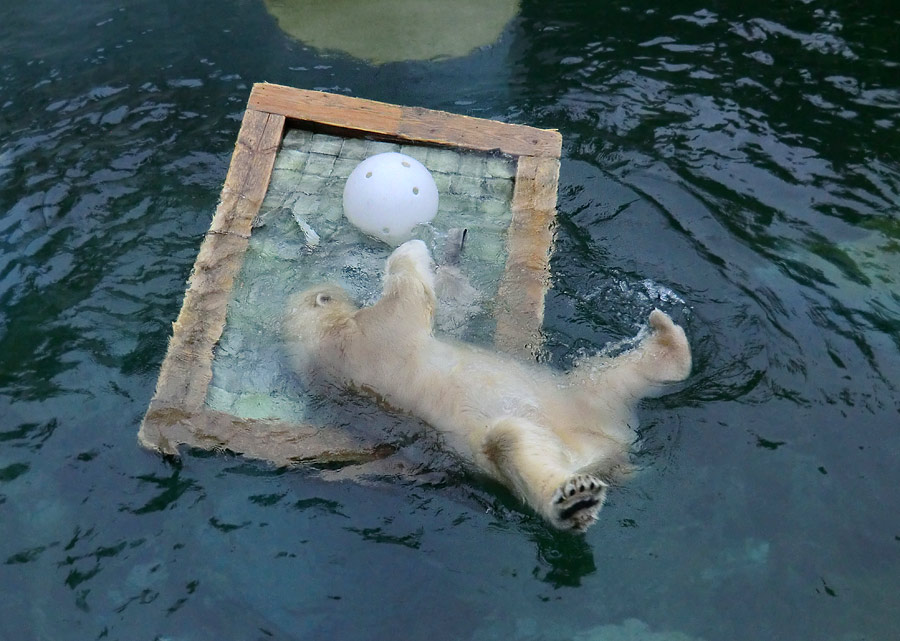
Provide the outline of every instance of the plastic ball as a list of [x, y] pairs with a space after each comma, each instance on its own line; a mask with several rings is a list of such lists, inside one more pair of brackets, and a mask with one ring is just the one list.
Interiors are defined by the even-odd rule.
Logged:
[[364, 160], [352, 171], [346, 182], [343, 194], [343, 207], [345, 215], [350, 222], [365, 233], [392, 245], [397, 245], [409, 239], [415, 226], [432, 221], [437, 212], [439, 196], [434, 180], [427, 168], [418, 161], [406, 155], [394, 152], [389, 152], [372, 156]]

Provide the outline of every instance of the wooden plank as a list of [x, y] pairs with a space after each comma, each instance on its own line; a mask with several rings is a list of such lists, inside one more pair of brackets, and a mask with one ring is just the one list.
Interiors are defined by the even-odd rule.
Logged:
[[540, 331], [543, 321], [545, 293], [549, 287], [549, 261], [552, 245], [560, 161], [554, 158], [521, 157], [518, 163], [512, 206], [512, 218], [508, 235], [508, 258], [497, 294], [495, 345], [503, 351], [525, 358], [535, 358], [542, 342]]
[[267, 190], [275, 159], [283, 135], [285, 116], [248, 109], [245, 113], [219, 203], [210, 228], [212, 233], [232, 233], [249, 237], [252, 221], [258, 212]]
[[194, 265], [180, 313], [174, 324], [168, 352], [161, 368], [155, 399], [166, 404], [183, 406], [192, 410], [201, 406], [205, 400], [207, 387], [211, 377], [212, 351], [222, 332], [233, 279], [242, 262], [249, 240], [233, 234], [208, 234], [203, 242]]
[[373, 440], [363, 440], [339, 429], [325, 429], [309, 425], [301, 425], [266, 419], [245, 419], [205, 408], [190, 412], [183, 407], [151, 404], [145, 421], [148, 425], [147, 432], [155, 437], [155, 449], [170, 455], [177, 455], [179, 445], [209, 450], [225, 450], [251, 458], [268, 461], [280, 467], [300, 463], [323, 463], [362, 464], [390, 456], [396, 449]]
[[258, 83], [253, 86], [248, 103], [249, 107], [257, 110], [280, 114], [288, 118], [332, 126], [358, 132], [368, 132], [388, 135], [397, 130], [402, 114], [402, 107], [340, 95], [300, 89], [267, 83]]
[[[151, 407], [179, 407], [191, 413], [203, 406], [212, 373], [213, 348], [223, 332], [227, 307], [234, 279], [240, 269], [249, 240], [251, 225], [265, 195], [284, 127], [285, 117], [248, 109], [244, 116], [222, 193], [221, 201], [194, 264], [181, 310], [173, 328], [173, 333], [160, 373]], [[159, 428], [148, 423], [149, 411], [139, 431], [139, 438], [146, 446], [161, 449], [165, 436]]]
[[396, 135], [405, 140], [423, 143], [458, 147], [485, 152], [499, 152], [514, 156], [536, 156], [559, 157], [561, 150], [561, 135], [555, 131], [482, 119], [420, 108], [403, 108], [403, 115]]
[[561, 135], [556, 131], [488, 120], [420, 108], [404, 107], [358, 98], [324, 93], [265, 83], [254, 84], [248, 104], [253, 109], [280, 114], [288, 118], [320, 124], [362, 134], [374, 134], [403, 142], [449, 146], [486, 152], [498, 151], [513, 156], [542, 156], [558, 158], [561, 152]]

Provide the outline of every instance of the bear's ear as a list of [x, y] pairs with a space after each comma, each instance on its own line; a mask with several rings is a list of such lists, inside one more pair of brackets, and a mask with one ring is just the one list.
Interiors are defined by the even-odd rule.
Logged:
[[320, 292], [316, 296], [315, 302], [317, 306], [324, 306], [331, 302], [332, 298], [330, 294]]

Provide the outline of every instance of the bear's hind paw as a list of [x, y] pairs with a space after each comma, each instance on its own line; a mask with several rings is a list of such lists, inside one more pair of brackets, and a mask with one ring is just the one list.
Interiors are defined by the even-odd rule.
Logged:
[[606, 497], [607, 485], [604, 481], [590, 474], [579, 474], [571, 477], [556, 490], [551, 500], [551, 511], [554, 524], [561, 529], [572, 530], [582, 532], [594, 523]]

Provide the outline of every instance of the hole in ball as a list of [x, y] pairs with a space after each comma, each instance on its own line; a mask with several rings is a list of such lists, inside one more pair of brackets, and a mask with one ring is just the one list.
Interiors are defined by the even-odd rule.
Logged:
[[402, 166], [408, 168], [411, 166], [409, 162], [405, 161], [401, 161]]
[[419, 191], [419, 188], [414, 186], [412, 190], [414, 195], [418, 195]]
[[367, 178], [371, 178], [372, 176], [373, 175], [371, 171], [370, 171], [365, 174], [366, 179]]

